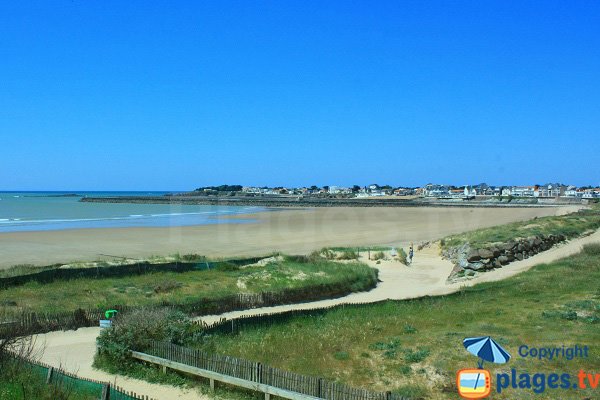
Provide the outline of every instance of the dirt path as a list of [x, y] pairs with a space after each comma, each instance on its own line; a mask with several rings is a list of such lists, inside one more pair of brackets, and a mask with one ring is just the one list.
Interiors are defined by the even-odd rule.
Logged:
[[[584, 244], [600, 241], [600, 230], [592, 235], [565, 243], [525, 260], [512, 263], [506, 267], [483, 274], [469, 281], [447, 285], [446, 280], [453, 266], [449, 261], [441, 259], [439, 255], [439, 248], [435, 245], [416, 252], [413, 264], [409, 267], [394, 261], [381, 261], [379, 265], [372, 261], [364, 261], [379, 269], [381, 282], [376, 288], [368, 292], [352, 294], [341, 298], [305, 303], [254, 309], [201, 317], [204, 322], [212, 322], [222, 318], [230, 319], [246, 315], [253, 315], [269, 313], [273, 314], [294, 309], [322, 308], [344, 303], [366, 303], [389, 299], [402, 299], [413, 298], [429, 295], [440, 295], [454, 292], [465, 286], [471, 286], [477, 283], [502, 280], [526, 270], [537, 264], [546, 263], [578, 253]], [[95, 341], [100, 328], [83, 328], [76, 331], [54, 332], [37, 336], [37, 346], [46, 346], [42, 361], [53, 366], [62, 367], [83, 377], [112, 382], [128, 390], [162, 400], [179, 399], [209, 399], [210, 397], [193, 390], [186, 390], [170, 386], [158, 385], [107, 373], [93, 369], [92, 364], [95, 351]]]
[[180, 399], [185, 400], [207, 400], [211, 398], [195, 390], [189, 390], [176, 387], [149, 383], [145, 381], [108, 373], [92, 368], [93, 361], [96, 349], [96, 339], [100, 331], [99, 327], [81, 328], [75, 331], [58, 331], [40, 335], [36, 335], [36, 346], [45, 349], [41, 361], [56, 367], [60, 367], [81, 377], [104, 381], [141, 395], [146, 395], [153, 399], [160, 400]]

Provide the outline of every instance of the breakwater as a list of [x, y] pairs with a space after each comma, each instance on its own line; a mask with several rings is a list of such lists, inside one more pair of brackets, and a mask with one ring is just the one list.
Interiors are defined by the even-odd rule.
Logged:
[[268, 207], [547, 207], [561, 204], [542, 204], [505, 203], [490, 201], [481, 201], [473, 200], [451, 201], [419, 199], [384, 198], [383, 199], [345, 198], [295, 197], [274, 197], [210, 196], [116, 196], [114, 197], [83, 197], [80, 202], [111, 203], [156, 204], [210, 205], [215, 206], [245, 206]]

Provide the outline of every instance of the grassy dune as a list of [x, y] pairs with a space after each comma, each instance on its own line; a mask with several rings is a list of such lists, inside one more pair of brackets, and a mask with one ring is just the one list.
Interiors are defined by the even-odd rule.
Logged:
[[[199, 349], [245, 358], [300, 373], [338, 380], [354, 386], [382, 390], [392, 389], [411, 397], [433, 399], [456, 399], [457, 395], [453, 382], [457, 369], [476, 367], [476, 359], [462, 347], [462, 338], [490, 335], [505, 347], [514, 357], [507, 365], [486, 364], [495, 380], [496, 373], [508, 372], [514, 367], [518, 372], [543, 373], [564, 372], [576, 375], [581, 367], [589, 372], [600, 372], [600, 296], [600, 245], [589, 245], [581, 254], [546, 265], [540, 265], [522, 274], [501, 282], [480, 284], [453, 295], [404, 301], [393, 301], [356, 308], [337, 309], [317, 317], [294, 317], [287, 321], [268, 327], [249, 328], [236, 335], [212, 335], [195, 344]], [[524, 344], [539, 347], [579, 345], [589, 345], [592, 350], [589, 359], [540, 361], [519, 356], [518, 347]], [[599, 390], [563, 390], [545, 391], [546, 398], [579, 399], [596, 397]], [[519, 390], [509, 389], [500, 394], [494, 392], [493, 397], [499, 399], [532, 399], [541, 397], [530, 389]]]
[[561, 216], [542, 217], [531, 220], [512, 223], [449, 236], [442, 240], [442, 244], [443, 248], [453, 247], [468, 243], [474, 248], [482, 248], [494, 243], [502, 243], [519, 238], [542, 235], [559, 234], [565, 235], [568, 238], [576, 237], [588, 231], [594, 231], [600, 228], [600, 207], [595, 206], [592, 208]]
[[309, 262], [298, 262], [288, 259], [271, 262], [264, 266], [251, 266], [243, 268], [232, 266], [210, 270], [178, 273], [174, 272], [157, 272], [144, 275], [95, 279], [85, 278], [43, 284], [32, 282], [19, 286], [0, 290], [0, 311], [12, 311], [23, 310], [49, 312], [72, 310], [79, 308], [101, 308], [117, 304], [125, 304], [130, 306], [158, 304], [162, 301], [180, 304], [186, 304], [195, 302], [202, 298], [215, 299], [238, 293], [252, 293], [268, 291], [277, 292], [285, 289], [307, 287], [322, 284], [347, 284], [350, 292], [364, 289], [365, 283], [375, 279], [375, 271], [363, 264], [357, 262], [344, 264], [317, 258]]

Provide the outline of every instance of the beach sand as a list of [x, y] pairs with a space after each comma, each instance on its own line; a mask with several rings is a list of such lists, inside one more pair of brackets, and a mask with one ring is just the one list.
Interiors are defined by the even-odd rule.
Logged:
[[569, 213], [579, 208], [572, 206], [561, 207], [499, 208], [422, 207], [408, 208], [359, 208], [341, 207], [306, 209], [282, 209], [266, 212], [221, 218], [226, 219], [233, 218], [244, 223], [235, 223], [165, 228], [122, 228], [0, 233], [0, 268], [21, 264], [44, 265], [77, 261], [106, 260], [112, 258], [105, 255], [137, 258], [161, 255], [194, 253], [215, 257], [226, 257], [252, 255], [262, 255], [275, 251], [300, 254], [327, 246], [349, 246], [385, 244], [396, 245], [437, 239], [449, 234], [543, 216]]

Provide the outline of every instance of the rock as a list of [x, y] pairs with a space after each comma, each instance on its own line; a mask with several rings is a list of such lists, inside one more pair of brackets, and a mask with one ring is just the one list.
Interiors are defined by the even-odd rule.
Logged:
[[503, 255], [503, 256], [498, 257], [498, 259], [497, 259], [501, 265], [505, 265], [509, 263], [509, 261], [508, 257]]
[[502, 245], [502, 248], [507, 251], [509, 251], [513, 249], [517, 244], [517, 243], [513, 241], [510, 241]]
[[520, 261], [523, 260], [524, 256], [523, 258], [523, 253], [517, 253], [515, 256], [516, 259]]
[[502, 266], [502, 264], [497, 260], [499, 259], [497, 259], [492, 262], [494, 263], [492, 263], [494, 268], [501, 268]]
[[479, 255], [481, 259], [489, 259], [494, 257], [494, 256], [493, 252], [487, 249], [480, 249], [478, 252]]
[[515, 255], [512, 253], [507, 254], [506, 256], [508, 260], [508, 262], [511, 262], [515, 260]]
[[481, 258], [478, 251], [477, 250], [473, 250], [468, 254], [467, 259], [467, 260], [469, 263], [479, 261]]
[[481, 270], [486, 269], [486, 265], [482, 263], [476, 262], [474, 263], [470, 263], [470, 268], [468, 268], [475, 271], [479, 271]]
[[522, 252], [524, 249], [524, 247], [522, 243], [519, 243], [517, 246], [517, 251]]

